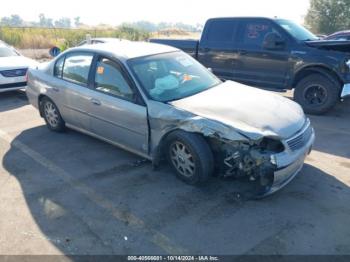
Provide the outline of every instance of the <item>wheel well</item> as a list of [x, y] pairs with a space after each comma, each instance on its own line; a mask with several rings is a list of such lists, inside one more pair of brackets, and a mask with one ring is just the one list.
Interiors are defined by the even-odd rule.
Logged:
[[301, 80], [305, 77], [312, 74], [320, 74], [326, 77], [331, 81], [340, 86], [344, 83], [343, 82], [336, 73], [332, 70], [328, 68], [320, 66], [313, 66], [311, 67], [307, 67], [299, 71], [294, 78], [292, 85], [293, 88], [295, 88], [299, 82]]
[[42, 107], [41, 106], [41, 102], [44, 97], [48, 97], [46, 95], [40, 94], [38, 98], [38, 105], [40, 116], [43, 117]]
[[178, 128], [179, 129], [175, 129], [171, 130], [164, 135], [163, 136], [159, 142], [156, 151], [156, 158], [155, 156], [156, 162], [157, 162], [161, 161], [165, 153], [167, 137], [171, 134], [176, 131], [181, 131], [190, 133], [197, 134], [203, 137], [204, 139], [208, 144], [211, 150], [213, 151], [213, 150], [210, 143], [209, 142], [208, 138], [206, 137], [202, 134], [197, 132], [191, 132]]

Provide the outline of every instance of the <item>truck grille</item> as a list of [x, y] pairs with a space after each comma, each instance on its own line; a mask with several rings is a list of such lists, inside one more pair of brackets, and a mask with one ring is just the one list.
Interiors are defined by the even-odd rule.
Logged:
[[0, 71], [0, 74], [4, 76], [5, 77], [16, 77], [25, 76], [27, 72], [27, 68], [21, 68], [23, 69], [18, 69], [8, 70]]
[[301, 133], [287, 141], [287, 143], [289, 147], [292, 151], [295, 151], [304, 147], [310, 139], [312, 135], [312, 129], [311, 125], [307, 125], [309, 126], [301, 132]]

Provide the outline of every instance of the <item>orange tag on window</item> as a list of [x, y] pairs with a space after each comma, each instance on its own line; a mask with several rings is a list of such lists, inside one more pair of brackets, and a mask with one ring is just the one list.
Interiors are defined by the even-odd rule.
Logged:
[[99, 66], [97, 69], [97, 74], [101, 74], [100, 75], [104, 73], [104, 67], [103, 66]]
[[185, 74], [183, 77], [183, 81], [188, 81], [192, 80], [192, 77], [189, 75]]

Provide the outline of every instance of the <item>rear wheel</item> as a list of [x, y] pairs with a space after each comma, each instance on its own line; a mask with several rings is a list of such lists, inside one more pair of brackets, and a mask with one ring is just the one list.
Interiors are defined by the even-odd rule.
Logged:
[[65, 123], [61, 116], [61, 115], [57, 107], [54, 103], [53, 101], [48, 98], [44, 97], [41, 101], [41, 108], [43, 116], [47, 125], [50, 130], [58, 132], [63, 132], [65, 129]]
[[306, 113], [313, 114], [323, 114], [325, 113], [335, 106], [339, 99], [340, 85], [336, 80], [332, 81], [328, 78], [320, 74], [311, 74], [300, 81], [297, 85], [295, 89], [294, 96], [295, 101], [299, 103], [303, 108]]
[[202, 183], [208, 180], [212, 173], [213, 173], [214, 165], [213, 155], [209, 146], [202, 136], [197, 134], [189, 133], [182, 131], [175, 131], [168, 136], [167, 141], [167, 155], [168, 161], [175, 171], [178, 178], [187, 183], [193, 185]]

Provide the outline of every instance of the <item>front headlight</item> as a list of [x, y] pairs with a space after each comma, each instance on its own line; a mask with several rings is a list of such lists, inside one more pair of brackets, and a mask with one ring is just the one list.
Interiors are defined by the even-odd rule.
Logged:
[[276, 165], [277, 165], [277, 160], [275, 155], [271, 155], [270, 158], [270, 160], [271, 164]]
[[268, 137], [264, 137], [260, 143], [259, 145], [263, 150], [272, 152], [277, 153], [283, 152], [285, 149], [283, 143], [279, 140]]

